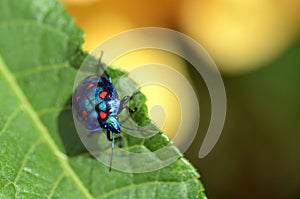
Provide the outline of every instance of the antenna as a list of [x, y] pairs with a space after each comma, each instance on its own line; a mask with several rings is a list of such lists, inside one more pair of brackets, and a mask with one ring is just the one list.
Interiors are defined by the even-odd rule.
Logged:
[[106, 69], [101, 61], [103, 56], [103, 51], [101, 51], [100, 54], [98, 61], [98, 63], [100, 67], [103, 71], [105, 75], [106, 75], [109, 81], [112, 82], [112, 78], [111, 77], [108, 73]]

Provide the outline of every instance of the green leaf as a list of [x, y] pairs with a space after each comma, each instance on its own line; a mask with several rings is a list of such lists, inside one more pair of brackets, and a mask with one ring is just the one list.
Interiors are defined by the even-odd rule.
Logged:
[[[110, 173], [107, 167], [88, 155], [76, 132], [69, 103], [76, 71], [86, 54], [81, 51], [82, 39], [82, 31], [74, 25], [73, 19], [66, 14], [61, 4], [51, 0], [1, 0], [0, 5], [0, 143], [0, 198], [159, 198], [205, 198], [204, 188], [198, 179], [199, 175], [188, 161], [181, 157], [169, 166], [153, 172], [134, 174], [114, 170]], [[134, 147], [138, 149], [153, 151], [165, 146], [171, 141], [160, 133], [148, 139], [141, 139], [125, 136], [126, 148]], [[145, 104], [146, 97], [141, 94], [130, 105], [139, 107], [139, 111], [133, 115], [133, 119], [142, 124], [149, 121]], [[122, 71], [113, 68], [109, 70], [115, 80], [126, 73]], [[126, 82], [134, 82], [127, 78]], [[178, 152], [173, 146], [174, 153]]]

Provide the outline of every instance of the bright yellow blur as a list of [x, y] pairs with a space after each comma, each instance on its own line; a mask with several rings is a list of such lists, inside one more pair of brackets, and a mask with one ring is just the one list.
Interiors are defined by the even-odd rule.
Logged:
[[300, 32], [300, 1], [294, 0], [281, 0], [275, 1], [253, 0], [165, 0], [160, 1], [138, 0], [129, 0], [125, 1], [111, 0], [62, 0], [66, 5], [67, 10], [76, 18], [76, 22], [86, 33], [85, 38], [84, 49], [91, 51], [101, 42], [111, 36], [122, 31], [138, 27], [151, 26], [174, 28], [187, 34], [195, 39], [206, 48], [223, 72], [234, 74], [248, 71], [253, 68], [259, 67], [273, 60], [288, 47]]
[[179, 10], [180, 2], [183, 0], [166, 0], [160, 1], [138, 0], [127, 0], [125, 1], [113, 0], [60, 0], [65, 3], [67, 11], [76, 18], [76, 23], [85, 31], [85, 42], [83, 48], [86, 50], [92, 51], [97, 45], [110, 36], [120, 32], [134, 28], [148, 26], [154, 26], [172, 28], [173, 24], [174, 16]]
[[299, 15], [300, 1], [284, 0], [274, 1], [252, 0], [212, 0], [210, 1], [188, 0], [182, 8], [182, 12], [179, 20], [182, 30], [193, 37], [205, 47], [211, 55], [213, 59], [217, 62], [219, 67], [223, 72], [234, 73], [238, 73], [247, 71], [252, 68], [259, 67], [273, 60], [289, 46], [299, 32]]

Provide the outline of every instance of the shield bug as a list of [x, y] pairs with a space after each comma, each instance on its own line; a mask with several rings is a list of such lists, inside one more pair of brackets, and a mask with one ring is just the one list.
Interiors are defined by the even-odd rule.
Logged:
[[98, 64], [100, 69], [103, 70], [103, 75], [92, 75], [87, 77], [78, 85], [73, 94], [72, 99], [72, 106], [73, 114], [80, 123], [87, 128], [89, 132], [95, 132], [101, 130], [106, 131], [107, 140], [111, 141], [111, 145], [112, 151], [110, 161], [110, 166], [109, 170], [111, 171], [114, 143], [116, 139], [120, 139], [120, 144], [121, 146], [122, 137], [120, 134], [121, 130], [121, 126], [118, 120], [118, 116], [124, 109], [130, 113], [134, 113], [137, 109], [132, 109], [126, 104], [131, 100], [133, 96], [126, 96], [121, 99], [119, 99], [118, 93], [112, 83], [112, 78], [107, 71], [101, 61], [103, 53], [101, 53]]

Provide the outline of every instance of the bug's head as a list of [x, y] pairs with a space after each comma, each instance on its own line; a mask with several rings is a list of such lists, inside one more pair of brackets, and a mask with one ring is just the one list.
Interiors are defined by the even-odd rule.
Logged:
[[104, 121], [103, 127], [114, 133], [120, 133], [121, 129], [120, 131], [120, 125], [118, 120], [113, 116], [109, 116], [105, 122]]

